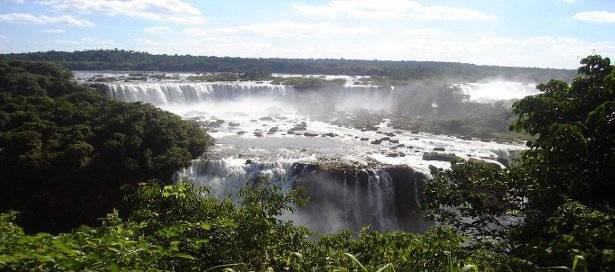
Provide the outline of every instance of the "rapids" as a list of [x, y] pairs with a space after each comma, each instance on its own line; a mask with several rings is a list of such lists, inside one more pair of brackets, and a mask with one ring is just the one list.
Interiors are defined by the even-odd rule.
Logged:
[[[302, 91], [265, 81], [209, 82], [191, 82], [187, 79], [190, 74], [178, 74], [163, 80], [128, 81], [126, 73], [114, 72], [98, 75], [88, 72], [76, 72], [77, 79], [84, 82], [93, 77], [109, 77], [113, 79], [98, 84], [108, 96], [121, 101], [143, 101], [198, 122], [216, 139], [216, 145], [190, 167], [179, 173], [178, 178], [189, 179], [196, 183], [209, 186], [213, 193], [222, 197], [235, 195], [244, 187], [265, 178], [287, 189], [300, 185], [309, 189], [312, 196], [311, 205], [287, 216], [299, 223], [304, 223], [318, 231], [330, 232], [348, 228], [357, 231], [364, 223], [380, 230], [401, 229], [420, 232], [425, 227], [418, 211], [420, 204], [420, 189], [429, 175], [429, 166], [449, 168], [450, 162], [424, 159], [424, 153], [436, 152], [454, 155], [463, 158], [475, 158], [499, 164], [512, 151], [523, 149], [521, 144], [491, 142], [393, 129], [386, 118], [370, 129], [359, 129], [334, 123], [340, 114], [352, 116], [361, 110], [376, 114], [390, 111], [397, 97], [396, 88], [386, 89], [356, 84], [357, 77], [340, 76], [347, 81], [343, 86], [317, 91]], [[488, 93], [480, 83], [460, 84], [463, 91], [482, 100]], [[511, 96], [531, 94], [531, 90], [510, 83], [516, 88]]]

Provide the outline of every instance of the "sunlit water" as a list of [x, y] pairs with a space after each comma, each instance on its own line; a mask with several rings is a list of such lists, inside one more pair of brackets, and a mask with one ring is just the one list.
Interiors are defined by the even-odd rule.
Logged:
[[[181, 172], [181, 176], [211, 187], [214, 193], [222, 196], [235, 194], [255, 177], [266, 176], [289, 189], [292, 185], [285, 181], [292, 181], [297, 172], [293, 167], [298, 162], [309, 164], [327, 161], [334, 161], [362, 166], [369, 172], [368, 186], [368, 206], [362, 206], [362, 197], [345, 192], [358, 185], [336, 189], [349, 200], [336, 210], [332, 208], [330, 213], [321, 213], [327, 219], [317, 228], [326, 231], [333, 231], [351, 226], [339, 218], [351, 218], [355, 221], [376, 225], [381, 229], [396, 229], [398, 217], [392, 216], [392, 201], [401, 193], [393, 191], [392, 182], [385, 172], [379, 171], [380, 167], [386, 165], [405, 165], [429, 175], [429, 166], [448, 168], [451, 164], [445, 161], [423, 160], [423, 154], [438, 148], [462, 158], [475, 158], [499, 164], [496, 159], [509, 151], [523, 149], [521, 144], [490, 142], [460, 139], [452, 136], [426, 134], [392, 129], [386, 119], [376, 126], [376, 130], [362, 130], [351, 127], [334, 125], [335, 115], [331, 115], [330, 120], [323, 120], [323, 111], [340, 111], [349, 114], [358, 109], [377, 112], [388, 111], [396, 97], [395, 90], [384, 91], [371, 86], [359, 86], [351, 84], [323, 93], [300, 92], [289, 87], [273, 85], [269, 82], [187, 82], [187, 73], [177, 73], [177, 78], [158, 81], [125, 82], [120, 79], [105, 83], [108, 96], [121, 101], [143, 101], [203, 124], [216, 141], [215, 146], [209, 150], [204, 159], [195, 160], [192, 167]], [[504, 98], [518, 98], [533, 93], [529, 85], [501, 82], [492, 84], [476, 83], [460, 84], [462, 90], [475, 100], [492, 101]], [[78, 72], [77, 77], [81, 82], [98, 73]], [[372, 210], [370, 214], [351, 215], [359, 208]], [[121, 78], [126, 73], [106, 72], [104, 76]], [[301, 222], [313, 220], [294, 216], [295, 221]], [[417, 197], [416, 193], [408, 194], [403, 193], [404, 197]], [[347, 82], [357, 78], [346, 77]], [[410, 230], [421, 230], [417, 226]], [[373, 142], [385, 138], [380, 142]]]

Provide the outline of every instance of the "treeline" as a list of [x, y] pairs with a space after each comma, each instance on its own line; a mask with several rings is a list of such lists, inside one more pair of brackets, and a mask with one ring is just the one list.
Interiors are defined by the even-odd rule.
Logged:
[[574, 71], [559, 69], [525, 68], [494, 66], [485, 66], [463, 63], [420, 61], [390, 61], [368, 60], [332, 59], [294, 59], [272, 58], [242, 58], [203, 56], [179, 55], [155, 55], [144, 52], [129, 51], [117, 50], [90, 50], [70, 52], [53, 51], [10, 54], [4, 54], [6, 58], [34, 61], [47, 61], [59, 64], [70, 70], [115, 70], [138, 71], [172, 71], [207, 72], [232, 72], [241, 74], [242, 78], [257, 79], [272, 73], [305, 74], [329, 74], [362, 75], [385, 77], [391, 80], [444, 79], [455, 81], [475, 81], [487, 78], [504, 78], [512, 80], [542, 82], [552, 79], [556, 79], [568, 81], [574, 77]]

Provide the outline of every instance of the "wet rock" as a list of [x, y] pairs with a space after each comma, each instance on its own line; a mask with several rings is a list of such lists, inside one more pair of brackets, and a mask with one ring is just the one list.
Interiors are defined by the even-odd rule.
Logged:
[[382, 142], [382, 140], [377, 140], [379, 139], [375, 140], [374, 140], [369, 143], [373, 144], [381, 144]]
[[417, 130], [413, 130], [412, 129], [411, 134], [419, 134], [419, 131]]
[[319, 135], [315, 133], [305, 132], [303, 135], [307, 137], [315, 137]]
[[334, 133], [330, 132], [331, 133], [326, 133], [321, 136], [332, 137], [337, 137], [338, 135]]
[[215, 121], [205, 121], [201, 122], [201, 125], [207, 128], [218, 128], [223, 124], [226, 122], [223, 120], [217, 120]]
[[368, 141], [369, 139], [370, 138], [363, 137], [359, 139], [361, 140], [359, 141]]
[[243, 135], [247, 133], [246, 131], [241, 131], [237, 132], [237, 135]]
[[273, 121], [275, 120], [271, 117], [262, 117], [260, 118], [259, 119], [259, 120], [264, 121]]
[[252, 160], [249, 159], [245, 161], [246, 166], [247, 165], [252, 163]]
[[272, 127], [268, 130], [268, 134], [272, 134], [276, 133], [279, 129], [278, 127]]
[[372, 125], [367, 125], [363, 128], [364, 130], [365, 131], [376, 131], [378, 128]]
[[254, 136], [259, 137], [263, 137], [263, 135], [262, 131], [257, 131], [259, 130], [253, 132], [253, 134]]
[[384, 137], [380, 138], [380, 141], [389, 141], [390, 139], [390, 137]]
[[401, 148], [405, 147], [405, 144], [399, 144], [395, 147]]
[[435, 151], [445, 151], [445, 148], [441, 147], [437, 147], [432, 149]]
[[404, 157], [407, 155], [405, 153], [401, 152], [398, 153], [400, 157]]
[[229, 122], [228, 125], [230, 127], [237, 127], [241, 125], [239, 123]]
[[300, 122], [302, 123], [297, 124], [290, 129], [288, 131], [289, 134], [294, 134], [298, 131], [302, 131], [307, 129], [307, 124], [304, 122]]
[[399, 144], [399, 139], [390, 139], [389, 142], [397, 144], [398, 142]]
[[391, 152], [386, 155], [388, 157], [397, 157], [400, 155], [396, 152]]
[[423, 160], [442, 161], [451, 162], [460, 160], [461, 158], [452, 153], [448, 153], [428, 152], [424, 152], [422, 158]]
[[395, 134], [391, 132], [388, 132], [384, 134], [388, 135], [386, 136], [392, 137], [397, 136]]

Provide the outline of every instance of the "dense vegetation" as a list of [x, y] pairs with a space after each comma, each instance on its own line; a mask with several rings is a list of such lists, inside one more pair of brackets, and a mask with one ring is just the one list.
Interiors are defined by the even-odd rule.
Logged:
[[357, 60], [335, 59], [285, 59], [275, 58], [265, 59], [197, 56], [185, 55], [154, 55], [144, 52], [139, 52], [119, 50], [85, 50], [87, 51], [65, 52], [55, 51], [12, 54], [4, 54], [6, 58], [36, 61], [47, 61], [56, 63], [72, 70], [122, 70], [145, 71], [179, 71], [202, 72], [232, 72], [239, 73], [242, 78], [253, 79], [261, 78], [273, 73], [306, 74], [329, 74], [366, 75], [380, 77], [385, 77], [392, 80], [411, 80], [432, 78], [462, 81], [475, 81], [487, 78], [502, 78], [534, 81], [541, 82], [551, 79], [571, 80], [574, 75], [574, 71], [557, 69], [523, 68], [492, 66], [482, 66], [470, 64], [442, 62]]
[[529, 149], [510, 167], [504, 170], [492, 165], [476, 162], [454, 164], [451, 170], [436, 171], [434, 180], [427, 191], [428, 205], [437, 221], [454, 225], [475, 239], [477, 245], [489, 244], [493, 251], [509, 254], [516, 259], [542, 265], [555, 265], [564, 263], [575, 255], [583, 255], [592, 271], [613, 271], [615, 267], [615, 144], [615, 70], [607, 57], [591, 56], [582, 61], [583, 66], [579, 70], [579, 76], [570, 84], [554, 80], [538, 86], [542, 94], [522, 99], [514, 105], [514, 113], [519, 117], [512, 127], [535, 136], [534, 140], [528, 142]]
[[[502, 169], [496, 165], [473, 160], [454, 163], [450, 170], [433, 169], [434, 179], [427, 184], [425, 213], [437, 222], [430, 230], [422, 234], [396, 232], [380, 233], [366, 229], [357, 236], [347, 233], [320, 236], [280, 218], [303, 201], [299, 191], [284, 195], [277, 187], [261, 182], [241, 194], [240, 203], [211, 197], [205, 189], [182, 183], [163, 185], [157, 182], [135, 182], [125, 187], [128, 216], [122, 220], [116, 213], [110, 213], [99, 227], [80, 227], [69, 233], [54, 235], [43, 233], [28, 236], [15, 222], [16, 213], [5, 213], [0, 216], [0, 271], [71, 271], [84, 270], [107, 271], [375, 271], [579, 271], [613, 271], [615, 267], [615, 214], [612, 197], [615, 189], [615, 70], [607, 58], [591, 56], [583, 60], [578, 76], [571, 84], [555, 80], [538, 86], [544, 93], [518, 101], [513, 107], [518, 119], [512, 126], [535, 137], [528, 143], [529, 149], [508, 168]], [[51, 95], [52, 85], [60, 88], [65, 81], [48, 81], [42, 80], [10, 85], [23, 91], [36, 89], [33, 84], [43, 84]], [[14, 164], [31, 157], [25, 152], [2, 158]], [[14, 63], [4, 69], [24, 69], [31, 64]], [[54, 101], [80, 95], [43, 96]], [[9, 188], [20, 181], [3, 184], [3, 188]], [[113, 172], [100, 174], [113, 177]], [[2, 95], [16, 95], [14, 91]], [[41, 150], [46, 155], [51, 150]]]
[[179, 117], [149, 105], [111, 101], [92, 90], [72, 82], [70, 72], [49, 64], [14, 61], [9, 63], [0, 60], [0, 183], [3, 188], [0, 192], [0, 211], [20, 210], [20, 223], [29, 231], [66, 231], [81, 224], [95, 224], [96, 220], [112, 210], [121, 200], [120, 186], [153, 179], [170, 180], [174, 173], [190, 164], [191, 159], [201, 155], [211, 140], [197, 124], [184, 121]]

